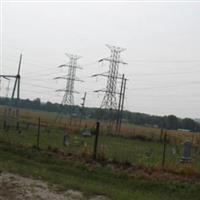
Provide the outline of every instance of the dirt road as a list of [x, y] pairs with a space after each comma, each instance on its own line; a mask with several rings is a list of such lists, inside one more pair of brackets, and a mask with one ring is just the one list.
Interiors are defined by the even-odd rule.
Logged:
[[68, 190], [64, 191], [55, 186], [49, 186], [44, 182], [40, 180], [36, 180], [18, 175], [5, 172], [1, 172], [0, 175], [0, 200], [88, 200], [107, 200], [109, 199], [103, 196], [96, 196], [88, 198], [85, 197], [81, 192], [73, 190]]

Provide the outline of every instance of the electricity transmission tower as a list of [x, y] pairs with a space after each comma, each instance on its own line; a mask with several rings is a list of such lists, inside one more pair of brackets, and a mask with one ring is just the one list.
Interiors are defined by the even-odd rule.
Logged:
[[[15, 79], [14, 85], [11, 98], [11, 104], [8, 109], [7, 111], [7, 108], [5, 112], [6, 114], [6, 118], [8, 119], [7, 123], [8, 123], [9, 126], [9, 123], [11, 116], [12, 111], [14, 114], [14, 118], [16, 118], [17, 122], [16, 127], [18, 131], [19, 129], [19, 107], [18, 107], [20, 96], [20, 83], [21, 77], [20, 73], [21, 67], [22, 58], [22, 54], [20, 54], [20, 58], [18, 68], [17, 75], [0, 75], [0, 78], [3, 78], [8, 80], [9, 82], [11, 77], [12, 78]], [[14, 106], [13, 103], [15, 96], [16, 90], [17, 88], [17, 94], [15, 104]], [[16, 110], [14, 110], [13, 112], [12, 107], [15, 106]], [[7, 92], [8, 94], [8, 91]]]
[[[77, 81], [83, 81], [76, 77], [76, 69], [83, 69], [77, 65], [77, 60], [81, 58], [81, 57], [76, 55], [66, 54], [69, 58], [69, 63], [60, 65], [59, 67], [61, 68], [64, 67], [68, 67], [68, 71], [67, 75], [54, 78], [57, 79], [62, 79], [66, 80], [66, 87], [63, 89], [55, 90], [58, 92], [64, 92], [64, 95], [61, 104], [69, 106], [70, 116], [71, 119], [72, 112], [72, 108], [74, 105], [74, 93], [78, 93], [78, 92], [74, 90], [74, 82]], [[63, 109], [58, 115], [56, 119], [57, 121], [57, 119], [62, 117]]]
[[105, 92], [101, 105], [101, 108], [103, 108], [111, 110], [116, 110], [117, 108], [117, 100], [116, 96], [117, 92], [117, 80], [122, 78], [118, 76], [119, 64], [127, 64], [120, 59], [120, 53], [126, 49], [118, 47], [117, 47], [109, 45], [105, 45], [110, 49], [111, 53], [110, 57], [101, 59], [100, 58], [99, 62], [106, 61], [110, 62], [109, 63], [109, 71], [105, 73], [92, 75], [95, 76], [105, 76], [107, 77], [107, 81], [106, 90], [97, 90], [94, 92]]

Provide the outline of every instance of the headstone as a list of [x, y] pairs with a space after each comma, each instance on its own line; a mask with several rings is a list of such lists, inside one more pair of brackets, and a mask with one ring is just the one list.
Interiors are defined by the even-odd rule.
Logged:
[[181, 161], [184, 162], [190, 162], [191, 160], [191, 156], [192, 142], [188, 140], [188, 142], [187, 140], [184, 144], [183, 155]]
[[63, 144], [64, 146], [68, 146], [70, 144], [69, 141], [69, 135], [67, 134], [65, 134], [63, 138]]
[[92, 135], [90, 130], [84, 130], [81, 134], [82, 136], [89, 137]]
[[174, 147], [172, 147], [171, 151], [172, 155], [176, 155], [177, 153], [176, 148]]

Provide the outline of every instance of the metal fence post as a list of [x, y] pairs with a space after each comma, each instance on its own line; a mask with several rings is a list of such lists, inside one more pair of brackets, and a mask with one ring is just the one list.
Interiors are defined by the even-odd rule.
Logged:
[[163, 152], [162, 163], [162, 168], [164, 168], [165, 163], [166, 149], [167, 135], [166, 131], [164, 134], [163, 148]]
[[98, 121], [96, 124], [95, 138], [94, 145], [93, 155], [93, 159], [96, 160], [97, 156], [97, 152], [98, 142], [99, 130], [100, 124]]
[[38, 119], [38, 126], [37, 139], [37, 148], [39, 151], [40, 138], [40, 116]]

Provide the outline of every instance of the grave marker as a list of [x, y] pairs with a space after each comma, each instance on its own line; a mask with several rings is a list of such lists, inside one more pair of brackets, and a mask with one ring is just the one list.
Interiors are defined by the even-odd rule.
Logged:
[[172, 147], [171, 151], [172, 155], [176, 155], [177, 153], [176, 147]]
[[65, 134], [63, 138], [63, 144], [64, 146], [68, 146], [70, 144], [69, 141], [69, 135], [67, 134]]
[[87, 129], [87, 130], [84, 131], [80, 134], [83, 136], [88, 137], [92, 136], [91, 131]]
[[190, 162], [191, 160], [191, 156], [192, 142], [188, 140], [188, 142], [187, 140], [184, 144], [183, 155], [181, 161], [184, 162]]

